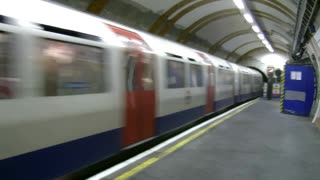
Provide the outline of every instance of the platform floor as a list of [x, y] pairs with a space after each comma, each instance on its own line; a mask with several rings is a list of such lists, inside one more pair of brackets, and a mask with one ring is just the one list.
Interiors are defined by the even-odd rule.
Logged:
[[[279, 113], [279, 101], [258, 100], [255, 104], [249, 107], [206, 132], [206, 133], [147, 167], [131, 176], [129, 179], [141, 180], [174, 179], [229, 180], [233, 179], [242, 180], [249, 180], [253, 179], [266, 180], [272, 180], [276, 179], [287, 180], [316, 180], [320, 179], [320, 130], [311, 123], [311, 119], [302, 117]], [[125, 169], [120, 174], [129, 170]], [[106, 179], [118, 177], [117, 176], [106, 178]]]

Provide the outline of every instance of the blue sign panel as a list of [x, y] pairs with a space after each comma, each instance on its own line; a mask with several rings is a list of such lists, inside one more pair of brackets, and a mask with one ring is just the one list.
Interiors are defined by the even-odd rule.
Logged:
[[314, 70], [312, 66], [300, 65], [287, 65], [285, 71], [285, 78], [284, 93], [283, 112], [293, 114], [304, 116], [309, 116], [313, 102], [315, 91], [315, 77]]

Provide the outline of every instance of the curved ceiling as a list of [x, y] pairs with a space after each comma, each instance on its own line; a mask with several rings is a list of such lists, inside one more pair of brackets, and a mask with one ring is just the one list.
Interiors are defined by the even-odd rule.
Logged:
[[[207, 51], [213, 54], [218, 54], [224, 58], [232, 61], [236, 61], [249, 52], [263, 48], [264, 45], [251, 28], [251, 25], [247, 23], [241, 13], [232, 0], [172, 0], [168, 1], [150, 0], [131, 0], [130, 2], [134, 3], [159, 15], [147, 28], [149, 32], [166, 37], [172, 28], [176, 26], [181, 27], [182, 30], [175, 37], [177, 42], [189, 45], [191, 44], [190, 39], [195, 36], [203, 39], [210, 44], [207, 48]], [[291, 48], [292, 48], [297, 8], [296, 2], [292, 0], [274, 1], [276, 0], [244, 0], [248, 8], [262, 31], [273, 48], [277, 51], [285, 52], [289, 54]], [[102, 11], [103, 7], [108, 6], [108, 0], [91, 0], [86, 10], [97, 15]], [[217, 53], [221, 51], [225, 53]], [[63, 3], [61, 0], [58, 2]]]

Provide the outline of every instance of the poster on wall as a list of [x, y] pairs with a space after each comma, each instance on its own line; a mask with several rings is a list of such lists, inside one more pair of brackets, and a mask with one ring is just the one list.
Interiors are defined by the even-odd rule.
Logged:
[[280, 96], [281, 89], [279, 88], [281, 88], [281, 84], [279, 83], [274, 83], [273, 85], [272, 94], [273, 98], [279, 98]]

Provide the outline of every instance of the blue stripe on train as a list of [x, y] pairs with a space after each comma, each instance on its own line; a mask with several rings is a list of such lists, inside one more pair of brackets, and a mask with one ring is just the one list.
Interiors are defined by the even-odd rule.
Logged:
[[168, 131], [172, 130], [181, 126], [187, 123], [197, 119], [203, 116], [205, 112], [205, 106], [203, 105], [204, 106], [200, 106], [186, 110], [181, 111], [171, 114], [165, 116], [159, 117], [156, 120], [156, 135], [160, 135]]
[[[163, 116], [156, 119], [156, 135], [160, 135], [164, 133], [177, 128], [181, 126], [191, 122], [201, 117], [205, 114], [205, 106], [200, 106], [186, 110]], [[234, 99], [233, 97], [231, 98], [225, 99], [214, 102], [215, 111], [221, 110], [222, 109], [233, 104], [234, 103]]]
[[253, 97], [251, 93], [247, 93], [249, 94], [244, 94], [240, 95], [241, 97], [241, 101], [244, 101], [249, 99]]
[[[121, 128], [120, 128], [87, 137], [42, 149], [28, 153], [5, 159], [0, 161], [1, 177], [3, 179], [52, 179], [81, 168], [108, 157], [120, 150], [121, 146]], [[203, 116], [205, 112], [205, 105], [157, 118], [156, 121], [156, 135], [159, 135], [179, 127], [185, 124], [195, 120]], [[216, 108], [220, 108], [228, 106], [233, 99], [231, 98], [215, 102]]]
[[10, 158], [5, 159], [0, 161], [1, 179], [52, 179], [58, 177], [75, 170], [103, 159], [120, 150], [120, 137], [121, 129], [116, 129], [90, 136], [50, 147], [24, 154]]
[[215, 111], [218, 111], [223, 109], [234, 104], [234, 97], [230, 97], [232, 98], [223, 99], [215, 102]]
[[241, 96], [240, 95], [236, 95], [235, 98], [235, 103], [241, 102]]

